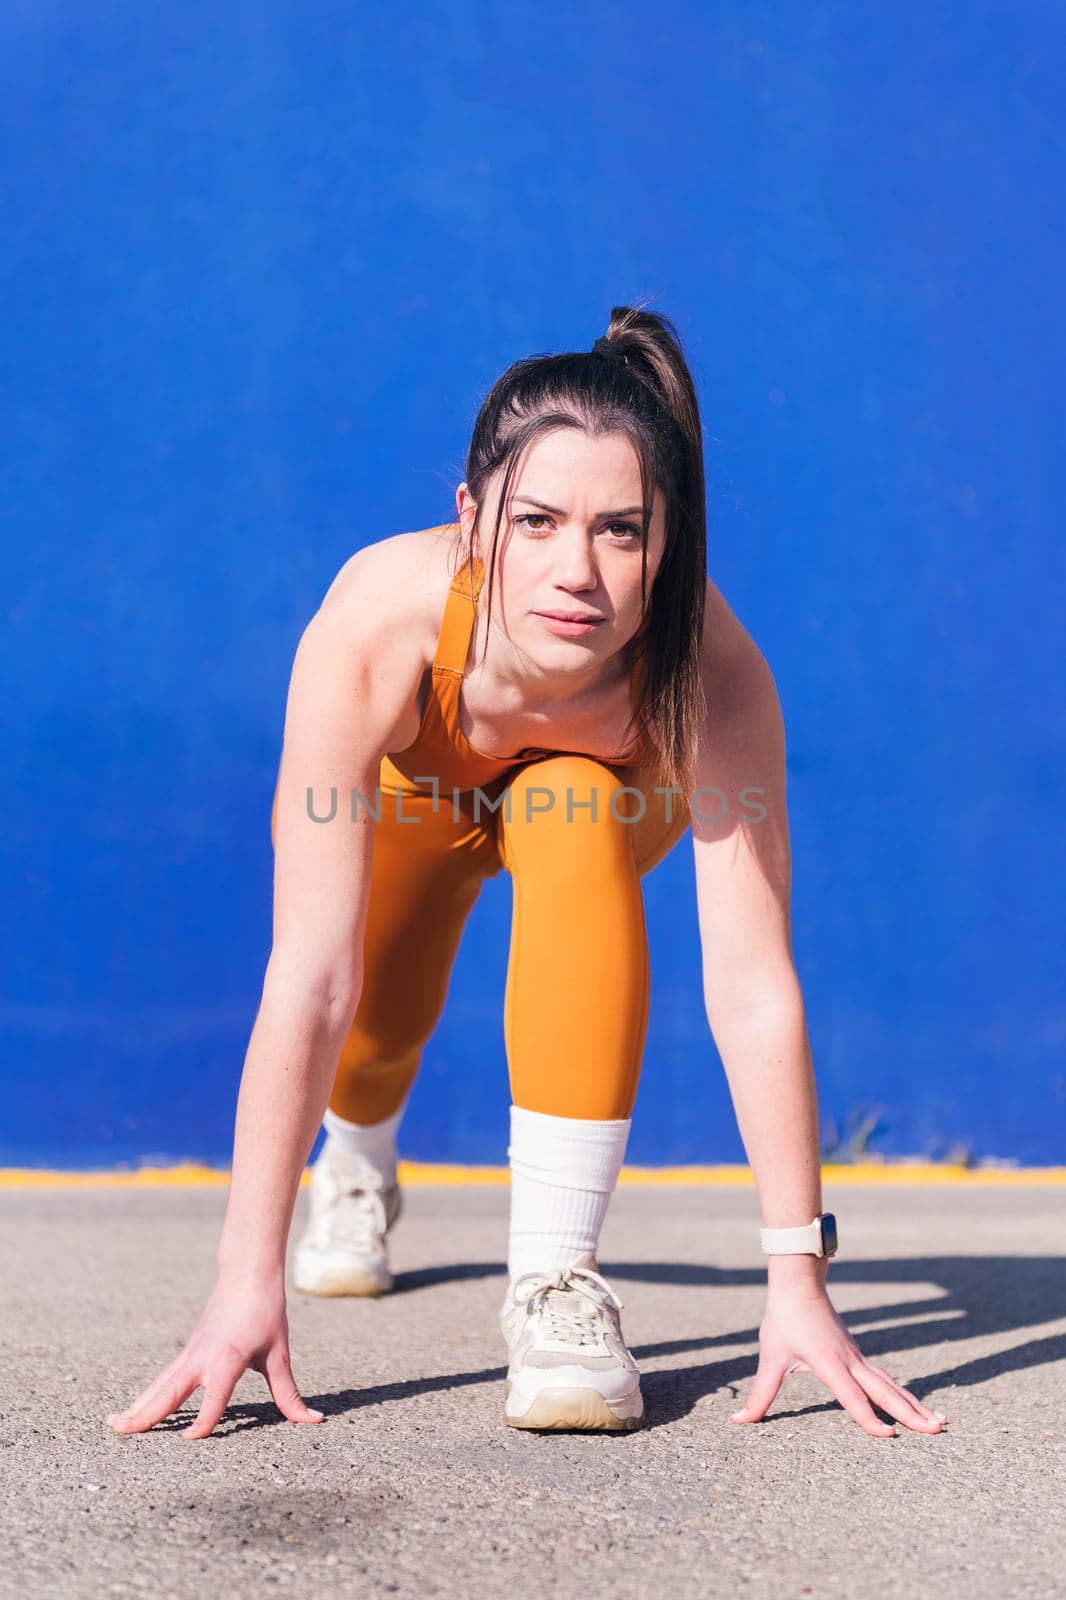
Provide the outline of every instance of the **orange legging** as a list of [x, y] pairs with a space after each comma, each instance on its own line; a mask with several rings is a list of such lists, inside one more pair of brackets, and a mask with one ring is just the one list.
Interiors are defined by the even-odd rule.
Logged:
[[[402, 822], [395, 819], [394, 793], [382, 779], [382, 814], [374, 829], [362, 990], [351, 1029], [341, 1050], [329, 1105], [342, 1118], [365, 1125], [381, 1121], [401, 1107], [413, 1083], [426, 1045], [443, 1010], [461, 934], [484, 881], [506, 866], [513, 879], [513, 911], [504, 1011], [504, 1030], [512, 1101], [525, 1109], [575, 1118], [629, 1118], [635, 1100], [647, 1029], [650, 975], [641, 877], [661, 861], [689, 826], [690, 813], [682, 796], [654, 794], [655, 777], [645, 770], [627, 793], [615, 771], [590, 757], [562, 752], [508, 770], [501, 779], [457, 797], [442, 793], [435, 811], [430, 790], [402, 795]], [[479, 793], [500, 808], [490, 810], [483, 797], [478, 818], [474, 803]]]

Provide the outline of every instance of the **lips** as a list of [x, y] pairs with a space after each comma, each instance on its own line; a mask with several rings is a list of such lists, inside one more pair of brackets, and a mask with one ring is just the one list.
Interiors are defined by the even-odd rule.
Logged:
[[579, 614], [545, 611], [537, 614], [557, 620], [569, 622], [592, 623], [604, 620], [601, 616], [593, 614]]

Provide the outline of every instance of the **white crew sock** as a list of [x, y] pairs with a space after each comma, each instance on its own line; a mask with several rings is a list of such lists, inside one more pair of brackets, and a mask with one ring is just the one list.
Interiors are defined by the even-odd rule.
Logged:
[[384, 1188], [390, 1186], [396, 1179], [397, 1145], [397, 1132], [406, 1107], [406, 1100], [395, 1113], [379, 1122], [367, 1125], [358, 1124], [345, 1120], [328, 1108], [324, 1113], [323, 1124], [329, 1137], [353, 1160], [364, 1163], [381, 1176]]
[[511, 1189], [508, 1271], [511, 1283], [523, 1272], [534, 1270], [554, 1271], [587, 1252], [596, 1257], [601, 1227], [623, 1160], [632, 1119], [598, 1121], [563, 1117], [531, 1111], [511, 1104], [509, 1158]]

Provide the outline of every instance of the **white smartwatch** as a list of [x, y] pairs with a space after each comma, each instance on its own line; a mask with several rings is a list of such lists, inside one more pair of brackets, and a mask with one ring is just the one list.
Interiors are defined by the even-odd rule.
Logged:
[[822, 1213], [806, 1225], [795, 1227], [762, 1227], [760, 1233], [762, 1251], [767, 1254], [782, 1254], [811, 1253], [818, 1257], [836, 1255], [838, 1247], [836, 1219], [832, 1213]]

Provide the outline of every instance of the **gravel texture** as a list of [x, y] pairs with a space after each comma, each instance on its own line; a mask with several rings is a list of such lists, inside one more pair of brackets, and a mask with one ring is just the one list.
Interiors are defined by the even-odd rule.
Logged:
[[216, 1435], [197, 1443], [178, 1436], [196, 1408], [144, 1435], [119, 1439], [105, 1425], [180, 1348], [210, 1288], [224, 1190], [10, 1190], [0, 1194], [3, 1282], [0, 1316], [0, 1594], [14, 1596], [257, 1596], [283, 1590], [322, 1597], [550, 1595], [584, 1600], [706, 1596], [1021, 1597], [1061, 1597], [1066, 1586], [1066, 1242], [1062, 1188], [862, 1187], [827, 1184], [824, 1203], [838, 1215], [842, 1254], [830, 1265], [829, 1291], [864, 1353], [950, 1419], [942, 1434], [869, 1438], [811, 1374], [788, 1377], [764, 1422], [740, 1427], [727, 1421], [752, 1384], [765, 1280], [754, 1191], [740, 1187], [619, 1189], [601, 1241], [601, 1268], [624, 1302], [623, 1328], [643, 1373], [648, 1425], [633, 1435], [524, 1434], [502, 1425], [504, 1353], [495, 1318], [504, 1291], [506, 1188], [410, 1187], [394, 1239], [397, 1291], [377, 1301], [317, 1300], [292, 1292], [289, 1311], [294, 1368], [305, 1397], [328, 1417], [317, 1427], [284, 1423], [257, 1375], [246, 1374]]

